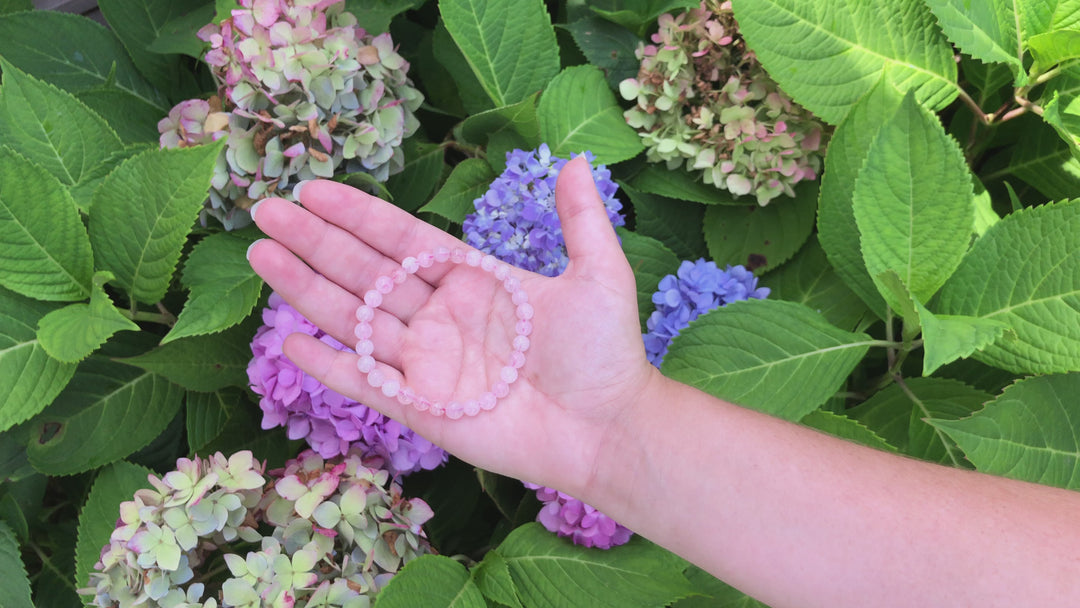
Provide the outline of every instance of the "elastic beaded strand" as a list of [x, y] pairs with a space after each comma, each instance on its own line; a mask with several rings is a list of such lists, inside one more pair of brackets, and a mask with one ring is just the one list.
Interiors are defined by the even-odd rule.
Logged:
[[[513, 383], [520, 377], [519, 371], [526, 363], [525, 353], [531, 345], [529, 337], [533, 328], [532, 320], [535, 312], [519, 279], [512, 276], [512, 267], [475, 249], [438, 247], [431, 251], [423, 251], [413, 256], [406, 257], [390, 274], [377, 277], [371, 290], [366, 291], [355, 315], [358, 322], [354, 329], [357, 340], [355, 351], [359, 356], [356, 369], [367, 376], [367, 383], [403, 405], [412, 405], [415, 409], [454, 420], [478, 415], [481, 411], [491, 411], [497, 405], [497, 401], [507, 396]], [[515, 335], [507, 362], [500, 368], [498, 381], [476, 399], [450, 401], [445, 403], [429, 399], [405, 384], [387, 377], [377, 366], [374, 357], [375, 345], [372, 339], [375, 310], [381, 306], [385, 297], [407, 280], [408, 276], [437, 263], [464, 264], [490, 273], [498, 280], [514, 306], [514, 325]]]

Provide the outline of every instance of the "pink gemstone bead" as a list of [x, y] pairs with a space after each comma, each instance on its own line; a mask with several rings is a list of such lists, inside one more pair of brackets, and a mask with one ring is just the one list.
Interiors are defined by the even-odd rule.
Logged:
[[531, 319], [534, 315], [534, 310], [532, 305], [526, 302], [519, 305], [516, 310], [516, 314], [518, 318], [526, 321]]
[[417, 258], [409, 256], [402, 260], [401, 266], [403, 270], [409, 274], [413, 274], [417, 272], [419, 268], [419, 264]]
[[364, 296], [364, 301], [366, 305], [372, 308], [378, 308], [382, 303], [383, 299], [382, 294], [375, 290], [368, 290]]
[[477, 400], [470, 400], [464, 404], [464, 413], [468, 416], [476, 416], [480, 411], [480, 406]]
[[398, 382], [393, 380], [388, 380], [382, 384], [381, 389], [384, 395], [390, 398], [395, 398], [398, 394], [400, 386]]
[[495, 268], [494, 275], [497, 280], [504, 281], [510, 276], [511, 270], [510, 266], [501, 263]]
[[448, 261], [450, 257], [450, 250], [445, 247], [437, 247], [434, 252], [434, 258], [436, 262], [443, 263]]
[[398, 392], [397, 397], [398, 401], [403, 405], [409, 405], [415, 403], [415, 394], [410, 388], [406, 386], [402, 386]]
[[416, 395], [415, 399], [413, 404], [416, 410], [423, 412], [429, 410], [432, 404], [428, 399], [422, 396]]
[[433, 253], [425, 251], [420, 253], [416, 256], [419, 266], [423, 268], [427, 268], [432, 266], [435, 260], [435, 257]]
[[512, 383], [518, 378], [518, 374], [517, 369], [512, 366], [507, 366], [503, 367], [500, 371], [500, 379], [504, 382], [508, 384]]
[[365, 373], [365, 374], [371, 372], [375, 368], [376, 362], [374, 358], [369, 355], [365, 355], [360, 357], [357, 362], [357, 366], [360, 372]]
[[466, 257], [465, 251], [459, 248], [454, 248], [450, 254], [450, 260], [452, 263], [459, 264], [464, 262]]
[[533, 327], [531, 322], [527, 320], [519, 320], [516, 324], [516, 332], [518, 335], [527, 336], [531, 334]]
[[479, 405], [482, 410], [489, 411], [493, 409], [497, 403], [497, 399], [495, 394], [489, 391], [484, 393], [479, 400]]
[[514, 338], [513, 343], [513, 347], [515, 351], [518, 351], [523, 353], [529, 349], [531, 342], [527, 336], [519, 335]]
[[361, 340], [365, 340], [371, 337], [373, 332], [372, 326], [367, 322], [360, 322], [355, 326], [354, 331], [355, 337]]
[[368, 373], [367, 380], [368, 384], [374, 388], [378, 388], [382, 386], [385, 380], [384, 374], [377, 369], [373, 369]]
[[356, 317], [358, 321], [363, 322], [367, 322], [372, 320], [374, 316], [374, 309], [370, 307], [365, 304], [358, 307], [356, 313]]
[[465, 263], [470, 266], [474, 267], [478, 266], [481, 262], [483, 255], [482, 253], [476, 250], [470, 250], [466, 255], [465, 259]]
[[429, 411], [432, 415], [439, 416], [443, 415], [445, 412], [445, 407], [441, 402], [435, 401], [436, 402], [431, 402], [430, 406]]
[[390, 276], [394, 284], [399, 285], [405, 282], [407, 278], [408, 274], [405, 270], [399, 267], [394, 269]]
[[480, 267], [485, 271], [489, 272], [493, 272], [498, 264], [498, 260], [493, 256], [489, 254], [490, 255], [485, 255], [481, 258]]
[[394, 283], [391, 277], [383, 275], [377, 278], [375, 282], [375, 289], [381, 294], [388, 294], [394, 289]]
[[505, 290], [512, 295], [520, 289], [520, 280], [515, 277], [508, 277], [503, 281], [503, 285]]
[[359, 355], [363, 356], [372, 354], [374, 349], [374, 343], [370, 340], [365, 339], [358, 341], [355, 347], [354, 352]]
[[461, 418], [464, 413], [464, 408], [463, 404], [457, 401], [451, 401], [446, 405], [445, 412], [447, 418], [456, 420]]
[[516, 369], [519, 369], [524, 366], [526, 360], [525, 353], [518, 351], [513, 351], [510, 356], [509, 360], [510, 366]]
[[514, 305], [519, 306], [528, 302], [528, 296], [526, 292], [522, 289], [518, 289], [512, 293], [511, 299]]
[[509, 386], [507, 383], [499, 381], [492, 385], [491, 392], [498, 398], [505, 398], [509, 393]]

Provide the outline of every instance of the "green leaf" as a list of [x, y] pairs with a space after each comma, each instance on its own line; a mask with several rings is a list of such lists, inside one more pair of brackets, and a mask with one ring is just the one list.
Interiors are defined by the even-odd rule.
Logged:
[[415, 138], [411, 138], [404, 143], [405, 163], [403, 171], [390, 177], [386, 184], [393, 197], [394, 203], [407, 211], [413, 212], [425, 203], [437, 185], [445, 167], [444, 158], [444, 148], [439, 144], [422, 142]]
[[877, 276], [887, 271], [895, 271], [916, 300], [927, 301], [954, 271], [963, 257], [973, 232], [974, 212], [972, 182], [963, 155], [955, 141], [946, 134], [934, 116], [917, 104], [909, 92], [893, 116], [885, 122], [867, 153], [867, 158], [856, 180], [852, 202], [866, 268], [890, 306], [897, 310], [897, 303], [877, 280]]
[[416, 8], [423, 4], [425, 0], [346, 0], [345, 9], [356, 16], [359, 24], [370, 34], [380, 34], [389, 30], [390, 23], [395, 16], [408, 10]]
[[146, 445], [164, 430], [181, 406], [183, 390], [160, 376], [119, 363], [92, 357], [80, 364], [70, 385], [59, 395], [51, 406], [33, 420], [33, 438], [27, 450], [31, 464], [39, 471], [52, 475], [68, 475], [83, 472], [123, 458]]
[[509, 565], [503, 557], [495, 551], [488, 551], [482, 560], [471, 572], [472, 579], [485, 597], [495, 601], [499, 604], [513, 608], [523, 608], [516, 588], [510, 574]]
[[126, 160], [139, 153], [148, 149], [145, 145], [130, 145], [107, 157], [101, 164], [97, 165], [83, 181], [68, 190], [81, 212], [87, 215], [92, 204], [93, 195], [104, 180], [112, 171]]
[[185, 337], [215, 333], [236, 325], [250, 315], [262, 292], [263, 281], [252, 269], [246, 259], [246, 253], [251, 241], [229, 233], [218, 233], [205, 238], [194, 247], [185, 264], [181, 282], [190, 289], [190, 297], [178, 317], [176, 324], [162, 340], [163, 344]]
[[637, 288], [639, 316], [643, 331], [648, 318], [655, 309], [652, 296], [656, 292], [661, 279], [670, 274], [675, 274], [680, 264], [679, 258], [662, 243], [656, 239], [619, 228], [618, 232], [624, 253], [634, 273]]
[[595, 13], [610, 21], [643, 35], [645, 30], [654, 23], [659, 15], [668, 12], [682, 12], [678, 9], [695, 8], [700, 4], [695, 0], [595, 0], [588, 3], [588, 7]]
[[635, 33], [626, 28], [604, 19], [590, 16], [560, 27], [570, 32], [575, 43], [591, 64], [602, 70], [609, 87], [615, 90], [622, 80], [635, 77], [639, 70], [640, 62], [635, 53], [638, 45], [641, 41]]
[[803, 418], [800, 422], [805, 425], [835, 436], [877, 449], [888, 451], [896, 451], [895, 447], [891, 445], [883, 438], [860, 422], [847, 416], [825, 411], [819, 409], [811, 412]]
[[487, 143], [490, 138], [502, 132], [508, 132], [518, 136], [529, 149], [535, 148], [541, 143], [540, 134], [540, 126], [537, 116], [536, 100], [539, 94], [533, 94], [518, 103], [481, 112], [466, 118], [461, 127], [462, 133], [466, 140], [479, 144]]
[[978, 239], [955, 273], [943, 287], [936, 309], [940, 314], [969, 316], [1001, 321], [1012, 329], [993, 344], [977, 352], [974, 357], [988, 364], [1018, 373], [1055, 373], [1080, 369], [1080, 271], [1080, 199], [1021, 210], [1005, 217]]
[[1074, 156], [1080, 159], [1080, 96], [1071, 91], [1064, 94], [1056, 90], [1049, 94], [1049, 101], [1044, 103], [1042, 116], [1045, 122], [1054, 128], [1058, 134], [1069, 146]]
[[89, 241], [75, 204], [70, 195], [55, 177], [5, 146], [0, 145], [0, 284], [14, 291], [34, 298], [55, 301], [77, 301], [89, 297], [94, 260]]
[[733, 205], [741, 207], [757, 203], [746, 197], [741, 199], [734, 197], [728, 192], [704, 183], [697, 175], [692, 175], [683, 169], [670, 170], [665, 167], [650, 163], [632, 179], [632, 186], [644, 192], [679, 200], [714, 205]]
[[44, 168], [66, 186], [72, 187], [89, 179], [94, 170], [113, 153], [122, 149], [122, 143], [106, 122], [69, 93], [26, 74], [0, 58], [0, 67], [3, 73], [3, 84], [0, 88], [0, 140], [17, 150], [30, 161]]
[[798, 420], [823, 403], [837, 390], [874, 341], [864, 334], [847, 332], [831, 325], [820, 315], [803, 305], [783, 301], [751, 300], [730, 304], [701, 316], [674, 338], [661, 368], [665, 375], [691, 385], [720, 398], [791, 420]]
[[880, 274], [876, 278], [883, 294], [891, 302], [890, 306], [893, 310], [903, 321], [903, 332], [902, 339], [907, 342], [911, 341], [921, 332], [922, 326], [916, 303], [907, 287], [896, 272], [891, 269]]
[[228, 420], [217, 436], [204, 445], [195, 450], [197, 455], [205, 457], [219, 451], [230, 454], [243, 450], [250, 450], [256, 459], [267, 462], [269, 468], [281, 467], [290, 458], [294, 457], [298, 451], [297, 442], [289, 440], [283, 428], [277, 428], [266, 430], [261, 427], [259, 409], [256, 404], [252, 404], [246, 398], [240, 402], [240, 407], [230, 408]]
[[125, 144], [153, 144], [156, 149], [160, 137], [155, 125], [166, 113], [151, 104], [127, 92], [113, 88], [101, 88], [79, 92], [77, 98], [106, 120]]
[[67, 363], [75, 363], [87, 357], [115, 333], [122, 330], [139, 331], [139, 326], [119, 312], [104, 289], [104, 285], [113, 279], [112, 272], [100, 271], [93, 276], [93, 288], [89, 304], [77, 303], [49, 313], [39, 321], [38, 338], [41, 345], [52, 358]]
[[951, 439], [925, 421], [931, 418], [962, 418], [979, 409], [992, 398], [990, 394], [955, 380], [939, 378], [909, 378], [904, 380], [907, 391], [895, 383], [878, 392], [862, 404], [847, 411], [848, 416], [860, 422], [907, 455], [930, 461], [963, 465], [962, 456]]
[[163, 91], [176, 91], [180, 89], [179, 73], [185, 68], [178, 57], [146, 52], [147, 47], [158, 38], [166, 24], [176, 18], [199, 8], [204, 4], [206, 0], [98, 0], [98, 5], [110, 27], [124, 45], [137, 69], [150, 82]]
[[626, 544], [606, 550], [581, 548], [549, 532], [536, 522], [515, 529], [495, 550], [505, 560], [525, 606], [589, 606], [598, 608], [608, 606], [622, 608], [663, 606], [690, 593], [689, 582], [680, 574], [686, 562], [640, 537], [634, 537]]
[[854, 294], [840, 278], [830, 265], [823, 250], [815, 237], [811, 235], [807, 242], [791, 260], [780, 267], [762, 276], [760, 285], [771, 289], [770, 299], [790, 301], [803, 304], [819, 313], [832, 324], [843, 329], [854, 329], [863, 318], [871, 314], [863, 301]]
[[1080, 30], [1058, 30], [1034, 36], [1027, 41], [1028, 48], [1032, 53], [1040, 70], [1044, 71], [1055, 65], [1080, 58]]
[[1080, 490], [1080, 438], [1075, 421], [1080, 414], [1080, 402], [1075, 397], [1080, 391], [1080, 373], [1069, 374], [1026, 378], [1005, 389], [998, 397], [979, 412], [960, 420], [930, 420], [931, 424], [947, 433], [956, 442], [979, 471], [1042, 484]]
[[929, 8], [920, 0], [734, 0], [733, 4], [740, 31], [765, 68], [785, 92], [820, 118], [837, 125], [865, 93], [871, 90], [884, 74], [890, 83], [904, 92], [911, 89], [919, 103], [933, 110], [943, 108], [958, 94], [956, 65], [951, 46], [937, 28]]
[[205, 201], [216, 160], [223, 144], [217, 144], [181, 149], [153, 150], [141, 153], [126, 161], [108, 176], [95, 193], [90, 214], [89, 234], [100, 267], [114, 272], [119, 285], [129, 292], [134, 300], [150, 304], [159, 301], [167, 289], [185, 241]]
[[48, 406], [67, 384], [75, 372], [76, 366], [51, 359], [37, 340], [36, 327], [42, 317], [56, 309], [56, 305], [48, 304], [21, 296], [0, 287], [0, 433], [28, 419]]
[[1050, 200], [1060, 200], [1070, 198], [1080, 192], [1080, 160], [1073, 155], [1068, 145], [1054, 132], [1045, 126], [1032, 130], [1027, 130], [1014, 148], [1008, 168], [1009, 172], [1023, 180]]
[[927, 0], [927, 4], [947, 37], [964, 53], [986, 63], [1008, 63], [1014, 74], [1018, 74], [1023, 68], [1019, 56], [1020, 43], [1018, 38], [1016, 8], [1011, 0], [983, 0], [976, 2], [961, 0]]
[[22, 11], [29, 11], [35, 9], [31, 0], [0, 0], [0, 15]]
[[632, 202], [636, 220], [637, 233], [657, 239], [670, 249], [682, 260], [695, 260], [706, 255], [707, 250], [702, 230], [705, 208], [698, 204], [649, 194], [621, 183], [622, 189], [626, 192]]
[[[437, 81], [444, 73], [449, 74], [456, 87], [456, 93], [463, 108], [470, 115], [496, 107], [484, 91], [479, 80], [467, 63], [463, 54], [447, 30], [441, 19], [433, 32], [432, 43], [432, 52], [436, 61], [442, 70], [434, 69], [424, 70], [424, 65], [420, 66], [422, 74], [428, 74], [424, 82]], [[444, 105], [452, 104], [452, 100], [448, 99]], [[449, 111], [451, 107], [443, 107]]]
[[479, 159], [467, 159], [456, 165], [443, 186], [427, 204], [420, 208], [417, 212], [427, 212], [441, 216], [455, 223], [461, 223], [467, 215], [476, 211], [473, 201], [483, 195], [496, 177], [487, 163]]
[[76, 547], [76, 586], [81, 589], [88, 586], [89, 575], [94, 569], [94, 565], [100, 558], [100, 552], [109, 542], [111, 534], [115, 529], [121, 503], [133, 500], [134, 493], [141, 489], [150, 487], [147, 477], [154, 472], [146, 468], [124, 461], [119, 461], [103, 469], [96, 477], [79, 515], [78, 540]]
[[34, 608], [30, 595], [30, 583], [20, 555], [18, 540], [6, 523], [0, 521], [0, 572], [5, 573], [0, 579], [0, 606], [7, 608]]
[[964, 316], [944, 315], [936, 316], [916, 301], [915, 303], [921, 321], [924, 345], [923, 375], [928, 376], [942, 366], [960, 358], [965, 358], [977, 351], [991, 344], [1002, 336], [1009, 326], [999, 320]]
[[538, 111], [541, 139], [550, 145], [552, 155], [564, 157], [588, 151], [593, 153], [597, 164], [614, 164], [633, 157], [644, 150], [640, 137], [625, 121], [622, 110], [599, 70], [591, 66], [568, 67], [552, 80], [540, 99]]
[[777, 267], [799, 250], [813, 231], [817, 207], [818, 187], [816, 183], [808, 183], [799, 186], [795, 200], [778, 200], [765, 207], [756, 205], [738, 206], [710, 206], [706, 211], [704, 221], [704, 234], [711, 258], [721, 265], [730, 264], [740, 264], [758, 274]]
[[827, 169], [822, 177], [819, 198], [818, 235], [820, 242], [836, 272], [879, 318], [885, 319], [886, 305], [864, 263], [852, 200], [857, 178], [872, 144], [882, 125], [895, 114], [902, 98], [891, 85], [883, 82], [871, 90], [852, 110], [836, 130], [828, 146], [825, 162]]
[[686, 577], [691, 583], [695, 595], [686, 598], [672, 604], [671, 608], [770, 608], [764, 604], [746, 595], [696, 566], [691, 566], [685, 572]]
[[143, 79], [114, 34], [97, 23], [85, 17], [53, 11], [33, 11], [0, 16], [0, 54], [9, 62], [21, 70], [75, 94], [86, 90], [103, 87], [120, 89], [157, 108], [163, 116], [170, 108], [163, 95]]
[[242, 407], [250, 407], [248, 400], [238, 391], [197, 392], [188, 391], [185, 400], [185, 428], [190, 452], [196, 452], [203, 448], [222, 434], [230, 420], [233, 412]]
[[1080, 0], [1016, 0], [1017, 11], [1021, 20], [1021, 29], [1027, 38], [1054, 30], [1063, 29], [1075, 29], [1080, 23]]
[[247, 365], [252, 357], [250, 346], [253, 332], [247, 323], [223, 332], [210, 335], [180, 338], [163, 344], [147, 353], [120, 361], [160, 375], [189, 390], [207, 392], [218, 390], [228, 386], [246, 387], [248, 383], [246, 372]]
[[437, 608], [443, 607], [464, 608], [486, 608], [486, 604], [480, 591], [470, 578], [468, 571], [461, 563], [448, 557], [433, 555], [423, 555], [405, 565], [380, 592], [375, 603], [375, 608], [411, 608], [417, 606]]
[[446, 28], [461, 51], [483, 89], [497, 107], [517, 103], [536, 91], [542, 90], [559, 71], [559, 53], [553, 27], [542, 0], [439, 0], [439, 6]]
[[178, 16], [161, 25], [156, 38], [146, 47], [148, 51], [161, 54], [183, 54], [197, 59], [201, 59], [206, 44], [196, 37], [196, 31], [213, 20], [215, 15], [215, 7], [213, 3], [207, 3], [183, 15]]

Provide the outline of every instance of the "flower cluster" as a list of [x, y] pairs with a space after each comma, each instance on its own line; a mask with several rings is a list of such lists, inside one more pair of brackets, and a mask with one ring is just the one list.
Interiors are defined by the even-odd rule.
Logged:
[[301, 370], [282, 353], [282, 345], [287, 335], [297, 332], [312, 336], [339, 350], [350, 350], [346, 346], [326, 334], [274, 293], [262, 315], [264, 324], [256, 333], [251, 344], [253, 358], [249, 363], [247, 370], [252, 390], [260, 396], [260, 407], [263, 413], [262, 425], [264, 429], [285, 426], [290, 439], [303, 439], [322, 456], [327, 458], [346, 453], [352, 447], [361, 451], [366, 458], [379, 458], [393, 475], [403, 475], [422, 470], [430, 470], [442, 465], [448, 458], [446, 452], [398, 422], [379, 413], [330, 389]]
[[[509, 264], [547, 276], [558, 276], [569, 262], [554, 199], [555, 184], [559, 173], [568, 160], [552, 156], [547, 144], [542, 144], [537, 150], [528, 152], [516, 149], [507, 154], [506, 168], [484, 195], [474, 201], [476, 212], [467, 216], [462, 225], [467, 243]], [[620, 213], [621, 203], [614, 196], [618, 187], [611, 179], [609, 169], [601, 165], [592, 169], [593, 179], [613, 225], [620, 226], [626, 222]], [[592, 152], [584, 152], [585, 157], [592, 163]]]
[[652, 36], [652, 44], [640, 46], [636, 53], [642, 63], [637, 77], [619, 83], [622, 96], [637, 103], [624, 114], [628, 124], [637, 129], [647, 148], [647, 160], [665, 163], [671, 170], [685, 164], [687, 170], [702, 170], [704, 182], [737, 195], [753, 194], [761, 206], [782, 194], [794, 197], [793, 186], [800, 181], [815, 179], [821, 167], [823, 126], [808, 112], [778, 88], [740, 36], [729, 1], [703, 0], [700, 7], [676, 16], [665, 14], [659, 18], [659, 31]]
[[647, 333], [643, 335], [647, 356], [650, 362], [659, 368], [673, 338], [692, 321], [701, 315], [714, 309], [736, 301], [766, 298], [770, 292], [769, 288], [757, 287], [757, 278], [743, 266], [728, 266], [722, 270], [714, 262], [700, 259], [695, 262], [682, 261], [676, 275], [668, 275], [660, 281], [657, 292], [651, 297], [656, 308], [647, 321]]
[[540, 501], [545, 503], [537, 518], [549, 531], [557, 533], [560, 537], [569, 537], [574, 544], [592, 548], [606, 549], [627, 543], [633, 532], [593, 507], [566, 494], [553, 489], [526, 482], [524, 485], [529, 489], [535, 490]]
[[397, 53], [389, 34], [370, 36], [344, 8], [344, 0], [239, 0], [240, 7], [219, 24], [207, 24], [197, 35], [210, 45], [205, 57], [219, 86], [219, 94], [208, 101], [192, 100], [181, 102], [159, 125], [161, 147], [190, 147], [227, 136], [227, 145], [217, 165], [204, 215], [213, 215], [229, 230], [251, 222], [247, 210], [255, 201], [271, 195], [289, 198], [295, 182], [320, 177], [332, 177], [340, 167], [349, 172], [364, 171], [381, 181], [404, 168], [401, 142], [419, 127], [413, 112], [422, 104], [422, 96], [407, 77], [408, 63]]
[[[336, 462], [327, 462], [309, 450], [265, 478], [264, 468], [246, 451], [227, 458], [219, 453], [205, 459], [179, 459], [177, 469], [160, 478], [149, 476], [153, 488], [136, 491], [133, 501], [121, 503], [119, 520], [90, 578], [93, 605], [105, 607], [188, 608], [315, 607], [359, 608], [369, 606], [372, 597], [403, 564], [431, 550], [421, 527], [434, 513], [419, 499], [405, 500], [387, 472], [369, 467], [359, 454], [353, 452]], [[211, 573], [199, 572], [217, 553], [241, 542], [256, 544], [245, 554], [224, 552], [228, 572], [218, 586]], [[207, 582], [212, 582], [215, 589], [208, 598]]]

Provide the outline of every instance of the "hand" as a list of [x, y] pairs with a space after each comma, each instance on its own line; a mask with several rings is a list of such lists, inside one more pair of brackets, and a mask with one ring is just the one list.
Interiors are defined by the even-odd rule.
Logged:
[[[285, 354], [303, 370], [336, 391], [391, 416], [462, 459], [486, 469], [572, 492], [589, 485], [605, 445], [624, 440], [623, 421], [634, 412], [646, 387], [661, 376], [646, 360], [639, 329], [634, 277], [600, 201], [584, 158], [563, 167], [555, 193], [570, 260], [566, 271], [556, 279], [514, 269], [535, 310], [527, 360], [509, 394], [491, 411], [453, 421], [404, 406], [368, 384], [354, 353], [338, 351], [308, 335], [294, 334], [285, 341]], [[356, 309], [378, 276], [388, 274], [406, 257], [441, 246], [469, 249], [464, 243], [387, 203], [342, 184], [320, 180], [303, 186], [300, 197], [304, 208], [280, 199], [267, 199], [258, 206], [254, 221], [272, 240], [259, 241], [248, 251], [251, 265], [273, 289], [319, 327], [346, 345], [355, 344]], [[462, 264], [438, 264], [418, 272], [386, 296], [373, 321], [374, 356], [381, 371], [431, 399], [442, 401], [476, 399], [495, 382], [511, 351], [516, 316], [508, 294], [491, 274]]]

